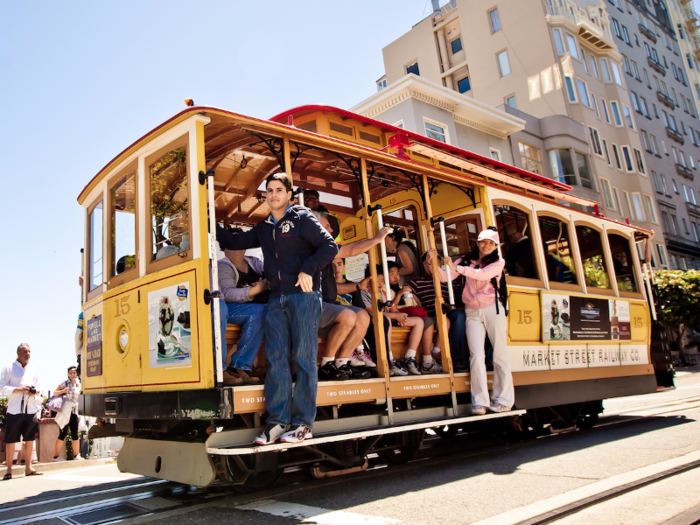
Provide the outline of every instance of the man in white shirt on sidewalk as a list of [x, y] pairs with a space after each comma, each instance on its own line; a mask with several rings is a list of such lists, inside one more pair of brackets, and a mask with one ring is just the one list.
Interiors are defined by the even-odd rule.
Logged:
[[34, 366], [29, 364], [31, 353], [29, 344], [23, 343], [17, 347], [17, 360], [3, 369], [0, 375], [0, 392], [8, 397], [7, 414], [4, 427], [4, 438], [7, 469], [4, 480], [12, 479], [12, 465], [16, 444], [23, 440], [24, 444], [23, 455], [25, 459], [25, 475], [30, 476], [43, 474], [31, 468], [31, 461], [34, 443], [38, 428], [38, 423], [35, 418], [36, 413], [41, 409], [41, 402], [40, 385], [37, 372]]

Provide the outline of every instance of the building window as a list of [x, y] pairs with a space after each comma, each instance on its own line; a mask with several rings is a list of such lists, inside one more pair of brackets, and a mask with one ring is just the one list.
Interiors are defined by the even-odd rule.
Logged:
[[695, 242], [700, 242], [700, 236], [698, 232], [698, 225], [694, 222], [693, 221], [692, 226]]
[[601, 186], [606, 208], [610, 209], [615, 210], [615, 206], [612, 191], [611, 185], [609, 180], [602, 177], [600, 177]]
[[492, 160], [501, 161], [501, 155], [499, 150], [494, 148], [490, 148], [490, 155]]
[[583, 65], [586, 72], [589, 73], [589, 71], [587, 59], [586, 54], [583, 48], [580, 49], [581, 55], [581, 60]]
[[599, 73], [596, 57], [592, 54], [590, 58], [593, 71], [595, 77], [599, 79], [600, 78]]
[[448, 143], [446, 129], [444, 126], [437, 123], [430, 122], [424, 119], [424, 123], [426, 136], [430, 138], [444, 143]]
[[661, 180], [663, 185], [664, 191], [665, 194], [670, 197], [670, 192], [669, 194], [668, 186], [666, 178], [664, 174], [661, 174]]
[[603, 148], [607, 162], [608, 166], [612, 165], [608, 147], [607, 140], [603, 138], [602, 142], [603, 144]]
[[634, 122], [632, 119], [632, 112], [627, 104], [622, 104], [622, 114], [624, 115], [625, 119], [625, 123], [627, 127], [633, 130], [634, 128]]
[[647, 103], [644, 97], [639, 97], [640, 107], [642, 111], [643, 114], [650, 119], [651, 118], [649, 112]]
[[622, 146], [622, 151], [624, 163], [625, 171], [630, 172], [634, 172], [634, 168], [632, 160], [632, 157], [629, 146]]
[[629, 36], [627, 28], [623, 25], [622, 28], [623, 33], [625, 42], [629, 45], [631, 46], [631, 42]]
[[621, 158], [620, 155], [618, 146], [616, 144], [612, 144], [613, 152], [617, 169], [622, 170]]
[[506, 104], [514, 108], [517, 108], [515, 95], [511, 95], [506, 98]]
[[501, 30], [501, 25], [498, 11], [497, 7], [489, 12], [489, 16], [491, 24], [492, 32], [493, 34]]
[[463, 50], [461, 39], [462, 38], [458, 37], [450, 42], [450, 43], [452, 54], [455, 54]]
[[650, 134], [650, 138], [652, 147], [654, 154], [659, 155], [659, 152], [658, 143], [655, 136], [652, 134]]
[[580, 59], [579, 56], [577, 41], [575, 37], [569, 33], [567, 33], [566, 36], [567, 43], [570, 55], [574, 58], [578, 60]]
[[595, 190], [595, 185], [589, 167], [588, 163], [587, 156], [582, 154], [578, 152], [575, 152], [576, 161], [580, 180], [582, 186], [591, 189]]
[[614, 62], [611, 62], [612, 72], [613, 70], [613, 76], [615, 80], [615, 83], [622, 87], [624, 87], [620, 71], [620, 65]]
[[610, 124], [610, 120], [609, 113], [607, 105], [607, 102], [605, 98], [601, 97], [601, 104], [603, 109], [603, 113], [605, 120], [608, 124]]
[[471, 90], [470, 79], [468, 76], [463, 78], [457, 82], [458, 88], [459, 93], [465, 93]]
[[565, 76], [565, 81], [570, 102], [577, 102], [576, 95], [574, 90], [572, 78], [569, 76]]
[[646, 221], [642, 205], [641, 197], [639, 193], [632, 193], [632, 200], [637, 220], [642, 221]]
[[565, 50], [562, 37], [561, 34], [561, 30], [557, 29], [554, 29], [553, 31], [556, 49], [558, 54], [560, 55], [564, 55], [565, 54]]
[[652, 170], [651, 172], [652, 176], [652, 179], [654, 183], [655, 190], [659, 193], [664, 193], [662, 183], [661, 185], [661, 180], [656, 171]]
[[636, 163], [637, 171], [641, 174], [645, 175], [645, 168], [642, 153], [639, 149], [635, 148], [633, 150]]
[[651, 152], [651, 148], [649, 140], [648, 134], [645, 130], [641, 130], [642, 143], [645, 150], [649, 152]]
[[380, 91], [381, 91], [387, 87], [387, 82], [386, 78], [384, 78], [377, 81], [377, 90]]
[[614, 18], [612, 18], [612, 22], [615, 33], [618, 38], [622, 39], [622, 35], [619, 22]]
[[646, 206], [647, 213], [649, 218], [652, 223], [658, 224], [658, 220], [652, 196], [644, 193], [644, 198]]
[[622, 207], [621, 202], [619, 195], [619, 191], [617, 187], [613, 187], [613, 193], [615, 201], [619, 214], [623, 217], [625, 217], [625, 215]]
[[685, 218], [682, 218], [682, 222], [685, 234], [688, 235], [690, 234], [688, 227], [687, 222]]
[[522, 167], [527, 170], [539, 174], [543, 174], [542, 166], [540, 158], [540, 153], [539, 149], [525, 143], [519, 141], [519, 147], [521, 158]]
[[684, 198], [685, 203], [690, 202], [688, 195], [687, 188], [685, 185], [686, 184], [682, 184], [682, 187]]
[[507, 52], [505, 50], [497, 54], [497, 58], [500, 71], [501, 77], [505, 77], [511, 73]]
[[597, 155], [602, 156], [602, 150], [599, 137], [599, 133], [596, 129], [589, 126], [589, 135], [591, 140], [591, 144], [594, 152]]
[[550, 150], [549, 153], [550, 163], [552, 167], [554, 178], [560, 182], [573, 186], [578, 185], [572, 157], [570, 149], [559, 149], [557, 150]]
[[417, 76], [420, 76], [418, 62], [416, 61], [406, 66], [406, 74], [413, 74]]
[[582, 79], [578, 78], [576, 80], [580, 99], [581, 103], [590, 108], [590, 102], [587, 85]]
[[613, 114], [614, 121], [616, 126], [621, 127], [622, 125], [622, 120], [619, 107], [619, 103], [616, 101], [611, 101], [611, 106]]
[[662, 244], [658, 243], [657, 244], [657, 250], [659, 257], [659, 261], [661, 265], [665, 266], [667, 265], [667, 261], [665, 252], [665, 248]]
[[404, 122], [403, 120], [399, 120], [399, 121], [393, 124], [396, 127], [402, 129], [404, 129]]
[[597, 118], [600, 119], [600, 115], [598, 107], [597, 99], [595, 93], [591, 91], [590, 93], [592, 106], [596, 115]]
[[607, 59], [603, 58], [600, 59], [601, 64], [601, 68], [603, 73], [603, 78], [606, 83], [608, 83], [612, 82], [612, 80], [609, 68]]

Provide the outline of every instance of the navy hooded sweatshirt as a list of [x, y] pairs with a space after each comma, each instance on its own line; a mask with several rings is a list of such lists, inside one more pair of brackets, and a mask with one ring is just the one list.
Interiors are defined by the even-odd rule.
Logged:
[[217, 226], [216, 237], [222, 248], [234, 250], [243, 250], [260, 247], [264, 257], [264, 275], [269, 284], [271, 299], [303, 292], [300, 286], [296, 286], [300, 271], [313, 277], [313, 290], [319, 293], [321, 286], [321, 270], [332, 262], [338, 251], [336, 243], [308, 208], [296, 205], [288, 207], [283, 217], [275, 224], [271, 216], [257, 224], [250, 231], [234, 235]]

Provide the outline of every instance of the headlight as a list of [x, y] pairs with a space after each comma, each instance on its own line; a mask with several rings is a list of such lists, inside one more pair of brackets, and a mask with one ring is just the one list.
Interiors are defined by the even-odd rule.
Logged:
[[126, 350], [127, 344], [128, 346], [129, 337], [128, 333], [126, 329], [122, 329], [120, 333], [119, 340], [122, 351]]

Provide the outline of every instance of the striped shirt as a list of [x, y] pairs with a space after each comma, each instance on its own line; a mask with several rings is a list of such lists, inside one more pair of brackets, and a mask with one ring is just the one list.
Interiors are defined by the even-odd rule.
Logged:
[[[432, 278], [422, 277], [414, 279], [407, 284], [411, 289], [416, 297], [420, 302], [420, 306], [427, 312], [428, 316], [432, 317], [436, 316], [435, 306], [436, 298], [434, 283]], [[442, 295], [446, 303], [449, 302], [448, 288], [447, 283], [441, 283], [442, 291]]]

